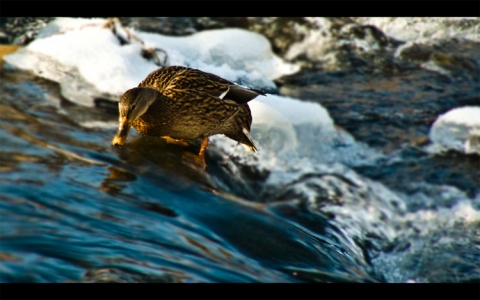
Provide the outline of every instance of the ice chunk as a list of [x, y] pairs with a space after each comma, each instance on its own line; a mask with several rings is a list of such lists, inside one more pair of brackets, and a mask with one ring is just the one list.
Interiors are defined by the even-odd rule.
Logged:
[[438, 117], [431, 128], [429, 136], [433, 144], [429, 148], [432, 152], [436, 152], [448, 150], [456, 150], [467, 154], [474, 153], [480, 154], [480, 107], [474, 106], [467, 106], [465, 107], [455, 108]]

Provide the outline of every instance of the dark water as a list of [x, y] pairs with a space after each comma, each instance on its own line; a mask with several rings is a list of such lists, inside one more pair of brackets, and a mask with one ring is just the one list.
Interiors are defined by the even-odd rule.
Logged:
[[106, 109], [80, 107], [61, 97], [58, 85], [26, 73], [7, 69], [0, 76], [0, 282], [407, 282], [478, 282], [480, 278], [479, 156], [451, 152], [432, 156], [421, 148], [428, 143], [428, 131], [438, 115], [454, 107], [479, 104], [480, 87], [476, 69], [464, 68], [455, 79], [415, 68], [403, 69], [395, 73], [327, 72], [312, 70], [280, 80], [278, 84], [282, 94], [320, 103], [326, 108], [336, 124], [351, 133], [355, 139], [386, 155], [373, 164], [345, 166], [337, 164], [320, 164], [277, 185], [268, 180], [279, 175], [264, 169], [255, 168], [210, 146], [207, 152], [207, 170], [202, 169], [191, 159], [198, 145], [187, 148], [132, 134], [127, 147], [118, 150], [109, 145], [116, 129], [79, 125], [86, 121], [115, 121], [118, 117]]

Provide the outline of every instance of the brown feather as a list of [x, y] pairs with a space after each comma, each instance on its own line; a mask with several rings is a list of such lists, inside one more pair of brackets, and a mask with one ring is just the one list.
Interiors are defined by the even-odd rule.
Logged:
[[129, 124], [142, 134], [153, 136], [167, 136], [173, 139], [182, 140], [191, 140], [208, 137], [217, 134], [223, 134], [236, 141], [245, 144], [253, 150], [256, 150], [249, 134], [252, 120], [250, 109], [247, 102], [264, 93], [260, 91], [243, 87], [216, 75], [191, 68], [179, 66], [171, 66], [156, 70], [151, 73], [135, 88], [125, 92], [120, 101], [120, 116], [135, 115], [135, 120], [130, 120]]

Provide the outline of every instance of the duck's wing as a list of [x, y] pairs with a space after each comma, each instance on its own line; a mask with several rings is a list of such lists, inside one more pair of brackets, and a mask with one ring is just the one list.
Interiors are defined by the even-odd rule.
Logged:
[[233, 117], [240, 111], [240, 106], [236, 102], [229, 100], [224, 100], [199, 90], [179, 89], [167, 89], [162, 94], [170, 99], [174, 99], [171, 103], [170, 110], [174, 112], [175, 118], [176, 121], [183, 126], [194, 128], [196, 126], [201, 126], [208, 132], [213, 131]]
[[254, 89], [243, 87], [216, 75], [195, 69], [189, 69], [185, 71], [184, 78], [177, 77], [173, 80], [181, 81], [181, 86], [186, 89], [200, 90], [218, 98], [226, 100], [231, 100], [239, 104], [245, 104], [259, 95], [265, 95], [264, 92]]
[[148, 87], [153, 88], [163, 93], [169, 90], [189, 90], [207, 93], [220, 99], [228, 100], [232, 100], [239, 104], [243, 104], [253, 99], [259, 95], [265, 95], [265, 93], [259, 90], [243, 87], [214, 74], [205, 72], [197, 69], [190, 68], [179, 66], [172, 66], [170, 67], [162, 68], [152, 72], [139, 84], [139, 87]]

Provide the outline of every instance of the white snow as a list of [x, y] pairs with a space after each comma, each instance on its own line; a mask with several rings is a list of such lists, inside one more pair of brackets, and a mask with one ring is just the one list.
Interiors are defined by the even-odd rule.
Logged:
[[429, 134], [430, 139], [433, 144], [428, 149], [433, 152], [439, 152], [447, 150], [454, 150], [469, 154], [474, 153], [480, 154], [480, 106], [467, 106], [453, 109], [439, 116], [433, 124]]
[[187, 65], [191, 67], [197, 68], [220, 75], [225, 78], [232, 80], [236, 80], [242, 77], [251, 77], [252, 81], [257, 80], [263, 81], [263, 85], [269, 85], [273, 87], [272, 83], [264, 80], [266, 78], [271, 80], [298, 71], [298, 67], [284, 62], [272, 52], [268, 40], [263, 36], [259, 34], [240, 29], [220, 29], [200, 32], [188, 37], [170, 37], [157, 34], [145, 33], [138, 33], [137, 36], [145, 41], [147, 46], [156, 47], [161, 47], [170, 54], [170, 64], [175, 65]]
[[[72, 75], [86, 82], [82, 85], [92, 86], [99, 95], [105, 94], [118, 97], [127, 89], [137, 85], [147, 75], [159, 67], [141, 56], [142, 45], [135, 41], [122, 46], [110, 29], [102, 27], [107, 20], [95, 19], [89, 20], [82, 19], [58, 18], [47, 26], [39, 35], [40, 36], [26, 47], [5, 58], [8, 63], [21, 69], [31, 70], [38, 75], [59, 82], [65, 90], [70, 88], [62, 81]], [[168, 54], [168, 65], [183, 65], [214, 73], [227, 79], [259, 88], [270, 89], [276, 87], [271, 80], [297, 71], [299, 67], [284, 62], [272, 52], [268, 40], [259, 34], [239, 29], [226, 29], [206, 31], [185, 37], [175, 37], [140, 32], [130, 29], [132, 33], [143, 41], [147, 47], [164, 49]], [[88, 97], [83, 97], [71, 91], [64, 96], [81, 105], [91, 106], [92, 104]], [[159, 57], [164, 54], [158, 51]]]

